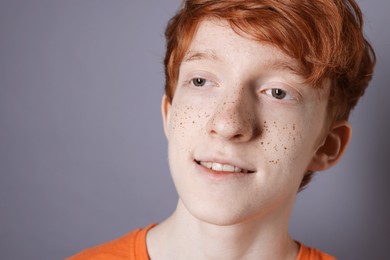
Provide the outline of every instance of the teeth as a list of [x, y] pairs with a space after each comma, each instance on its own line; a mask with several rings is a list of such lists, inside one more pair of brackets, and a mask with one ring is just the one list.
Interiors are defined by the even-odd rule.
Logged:
[[235, 170], [235, 166], [229, 165], [223, 165], [223, 171], [230, 172], [234, 172]]
[[240, 172], [244, 173], [248, 173], [248, 171], [232, 165], [216, 163], [217, 162], [205, 162], [201, 161], [200, 164], [205, 167], [211, 169], [215, 171], [231, 172], [235, 172], [240, 173]]

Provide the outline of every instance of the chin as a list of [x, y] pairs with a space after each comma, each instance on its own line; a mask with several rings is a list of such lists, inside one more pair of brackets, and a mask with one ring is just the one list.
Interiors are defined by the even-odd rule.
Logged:
[[255, 212], [250, 209], [241, 209], [234, 206], [218, 205], [219, 206], [211, 205], [204, 205], [208, 203], [203, 203], [200, 205], [192, 205], [192, 207], [187, 208], [187, 211], [196, 219], [205, 223], [218, 226], [229, 226], [247, 222], [254, 219], [261, 214], [259, 212]]

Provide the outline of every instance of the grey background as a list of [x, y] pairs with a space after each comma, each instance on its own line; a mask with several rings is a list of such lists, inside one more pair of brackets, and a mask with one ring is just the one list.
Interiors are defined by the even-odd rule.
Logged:
[[[0, 0], [0, 250], [2, 259], [61, 259], [87, 247], [115, 238], [135, 228], [161, 221], [174, 210], [177, 198], [168, 170], [165, 139], [162, 130], [160, 114], [160, 99], [163, 93], [164, 26], [179, 6], [180, 0], [159, 1], [81, 0]], [[366, 33], [378, 53], [378, 64], [374, 80], [351, 119], [354, 129], [353, 139], [343, 161], [329, 171], [319, 174], [309, 188], [300, 194], [292, 217], [291, 232], [295, 238], [344, 259], [386, 259], [389, 246], [390, 219], [389, 206], [389, 148], [390, 75], [388, 69], [390, 65], [389, 0], [359, 0], [366, 17]]]

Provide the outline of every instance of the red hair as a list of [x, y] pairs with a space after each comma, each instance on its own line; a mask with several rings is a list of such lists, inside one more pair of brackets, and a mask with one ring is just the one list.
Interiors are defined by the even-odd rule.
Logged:
[[[322, 87], [326, 81], [330, 80], [331, 88], [328, 108], [330, 120], [335, 121], [348, 119], [350, 112], [364, 93], [372, 76], [375, 60], [375, 53], [363, 34], [363, 20], [361, 11], [354, 0], [226, 0], [222, 1], [210, 0], [187, 0], [176, 14], [169, 22], [165, 32], [167, 47], [164, 64], [166, 77], [165, 92], [170, 102], [172, 101], [178, 78], [180, 64], [188, 49], [201, 21], [205, 19], [219, 19], [227, 21], [235, 32], [260, 42], [266, 42], [275, 46], [291, 57], [297, 60], [301, 66], [301, 73], [308, 83], [314, 87]], [[302, 181], [301, 187], [308, 184], [311, 174]]]

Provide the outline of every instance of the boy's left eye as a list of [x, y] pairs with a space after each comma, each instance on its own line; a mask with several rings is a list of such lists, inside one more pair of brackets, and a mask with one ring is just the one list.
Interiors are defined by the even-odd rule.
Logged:
[[282, 90], [283, 89], [273, 88], [275, 89], [271, 89], [271, 92], [272, 96], [278, 99], [283, 99], [285, 98], [287, 94], [286, 91]]
[[281, 100], [285, 99], [290, 100], [294, 98], [286, 91], [282, 89], [278, 88], [271, 88], [264, 91], [267, 95], [273, 96], [271, 97]]

